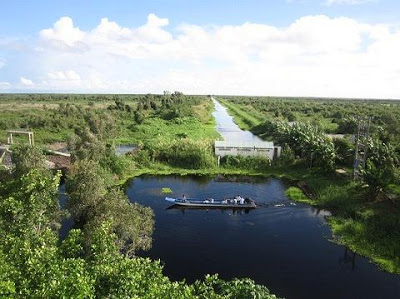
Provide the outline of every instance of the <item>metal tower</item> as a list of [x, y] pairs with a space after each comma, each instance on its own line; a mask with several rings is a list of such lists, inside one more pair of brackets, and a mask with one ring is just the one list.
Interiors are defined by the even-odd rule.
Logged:
[[355, 151], [355, 156], [353, 168], [353, 176], [354, 180], [362, 180], [360, 169], [365, 167], [366, 160], [367, 156], [368, 141], [370, 125], [371, 123], [372, 117], [361, 117], [357, 116], [357, 132], [355, 142], [356, 146]]

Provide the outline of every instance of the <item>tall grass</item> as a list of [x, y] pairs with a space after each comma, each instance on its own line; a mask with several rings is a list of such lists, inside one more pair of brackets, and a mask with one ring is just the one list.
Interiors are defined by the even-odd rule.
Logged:
[[175, 167], [179, 167], [191, 169], [214, 168], [216, 167], [216, 158], [212, 149], [212, 142], [205, 140], [200, 140], [198, 141], [190, 139], [171, 140], [159, 139], [158, 141], [145, 143], [143, 150], [147, 152], [151, 161], [166, 163]]

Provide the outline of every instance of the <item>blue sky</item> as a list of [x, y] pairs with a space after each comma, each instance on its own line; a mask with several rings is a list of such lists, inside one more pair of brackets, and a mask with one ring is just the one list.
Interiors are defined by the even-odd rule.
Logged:
[[400, 77], [400, 66], [395, 53], [400, 53], [400, 1], [391, 0], [302, 0], [192, 1], [186, 0], [132, 1], [76, 0], [54, 1], [1, 0], [0, 5], [0, 92], [161, 92], [165, 90], [181, 90], [188, 93], [204, 93], [359, 97], [400, 98], [400, 89], [396, 83]]
[[73, 18], [81, 29], [89, 29], [95, 26], [102, 17], [107, 17], [118, 22], [121, 26], [132, 27], [140, 25], [149, 13], [169, 17], [171, 26], [186, 23], [204, 25], [211, 24], [215, 25], [236, 24], [241, 24], [246, 22], [267, 23], [277, 26], [286, 26], [301, 16], [323, 14], [333, 17], [344, 16], [355, 18], [361, 21], [380, 23], [400, 23], [400, 1], [394, 0], [381, 0], [363, 1], [359, 4], [338, 4], [326, 5], [325, 0], [244, 0], [240, 1], [230, 0], [200, 0], [196, 1], [182, 0], [150, 0], [142, 1], [118, 0], [114, 1], [104, 0], [66, 0], [62, 1], [36, 0], [1, 0], [0, 29], [1, 36], [18, 35], [31, 35], [55, 22], [59, 18], [63, 16], [69, 16]]

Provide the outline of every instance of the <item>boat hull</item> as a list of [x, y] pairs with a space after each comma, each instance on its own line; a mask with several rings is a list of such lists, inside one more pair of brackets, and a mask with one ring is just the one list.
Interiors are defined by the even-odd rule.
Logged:
[[213, 202], [199, 201], [187, 200], [185, 201], [177, 199], [167, 197], [164, 199], [175, 204], [176, 205], [184, 207], [202, 208], [231, 209], [253, 209], [257, 207], [255, 203], [253, 202], [241, 204], [237, 203], [238, 204], [231, 203]]

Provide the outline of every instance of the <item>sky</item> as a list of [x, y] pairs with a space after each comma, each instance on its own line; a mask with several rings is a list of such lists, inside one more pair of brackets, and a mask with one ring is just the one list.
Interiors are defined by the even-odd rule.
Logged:
[[187, 94], [219, 94], [254, 95], [400, 99], [400, 0], [213, 0], [149, 0], [145, 1], [123, 0], [61, 0], [0, 0], [0, 93], [15, 92], [108, 93], [161, 93], [166, 90], [183, 92]]

